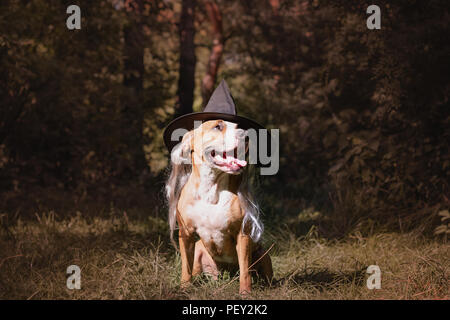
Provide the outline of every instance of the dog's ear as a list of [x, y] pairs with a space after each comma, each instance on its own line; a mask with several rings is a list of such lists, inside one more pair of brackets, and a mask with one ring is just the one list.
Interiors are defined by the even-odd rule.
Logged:
[[171, 153], [171, 162], [174, 164], [191, 164], [191, 152], [193, 148], [193, 131], [188, 131], [183, 137], [181, 142], [176, 145], [173, 149]]

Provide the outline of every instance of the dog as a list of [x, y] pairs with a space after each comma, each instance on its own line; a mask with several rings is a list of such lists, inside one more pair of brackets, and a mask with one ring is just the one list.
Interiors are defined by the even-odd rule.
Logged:
[[[205, 273], [216, 279], [221, 271], [227, 270], [231, 272], [239, 271], [240, 294], [251, 293], [252, 276], [261, 278], [266, 282], [271, 283], [273, 276], [272, 263], [270, 257], [263, 249], [259, 241], [263, 231], [263, 226], [259, 216], [259, 209], [251, 195], [247, 176], [249, 164], [245, 160], [245, 154], [248, 150], [248, 144], [245, 140], [246, 132], [235, 123], [221, 119], [204, 121], [200, 126], [186, 133], [179, 144], [171, 150], [171, 172], [166, 185], [166, 192], [169, 208], [169, 220], [172, 242], [176, 223], [179, 228], [179, 248], [182, 262], [181, 287], [189, 286], [193, 276]], [[196, 241], [195, 234], [201, 239]]]

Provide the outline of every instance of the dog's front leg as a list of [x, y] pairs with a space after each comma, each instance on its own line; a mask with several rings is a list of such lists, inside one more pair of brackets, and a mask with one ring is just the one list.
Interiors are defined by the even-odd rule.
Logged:
[[180, 226], [179, 233], [179, 242], [180, 252], [182, 263], [181, 286], [186, 287], [189, 285], [192, 275], [194, 256], [195, 249], [195, 245], [194, 234], [190, 232], [185, 228]]
[[238, 257], [239, 266], [240, 274], [240, 287], [239, 294], [246, 294], [251, 292], [251, 278], [249, 269], [252, 257], [252, 242], [251, 238], [247, 235], [243, 234], [240, 232], [237, 237], [237, 248], [236, 246]]

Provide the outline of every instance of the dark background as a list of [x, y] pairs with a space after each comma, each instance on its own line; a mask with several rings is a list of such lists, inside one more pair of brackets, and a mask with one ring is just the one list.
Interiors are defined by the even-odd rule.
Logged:
[[[366, 24], [368, 3], [356, 1], [299, 1], [279, 0], [261, 1], [185, 0], [181, 1], [145, 0], [109, 1], [3, 0], [0, 4], [0, 209], [11, 220], [50, 209], [63, 216], [88, 208], [133, 208], [145, 215], [166, 216], [162, 190], [167, 174], [167, 154], [162, 141], [162, 129], [176, 115], [201, 110], [215, 86], [222, 78], [226, 79], [236, 100], [238, 112], [272, 128], [280, 128], [280, 170], [277, 175], [261, 177], [258, 194], [266, 219], [284, 220], [301, 233], [304, 228], [299, 212], [306, 212], [323, 236], [341, 236], [356, 228], [362, 232], [377, 229], [406, 231], [412, 228], [429, 235], [441, 224], [437, 213], [449, 207], [450, 65], [448, 1], [375, 1], [381, 9], [381, 30], [368, 30]], [[81, 30], [68, 31], [66, 9], [71, 3], [81, 6]]]

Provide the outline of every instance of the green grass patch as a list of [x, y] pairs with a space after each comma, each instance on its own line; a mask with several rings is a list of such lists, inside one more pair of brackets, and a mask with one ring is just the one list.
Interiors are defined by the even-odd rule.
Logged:
[[[169, 243], [167, 224], [164, 219], [116, 212], [94, 215], [79, 213], [70, 217], [59, 218], [53, 211], [25, 221], [19, 219], [9, 224], [3, 218], [0, 230], [0, 299], [241, 299], [238, 293], [238, 275], [225, 273], [216, 282], [205, 276], [197, 277], [190, 288], [181, 289], [179, 285], [181, 262], [178, 254]], [[266, 246], [276, 243], [270, 253], [273, 263], [276, 280], [271, 287], [263, 287], [257, 283], [248, 299], [449, 299], [449, 272], [450, 250], [446, 242], [426, 238], [415, 233], [381, 233], [363, 237], [358, 231], [343, 239], [332, 240], [319, 237], [313, 228], [305, 235], [299, 236], [283, 225], [271, 225], [265, 237]], [[67, 277], [66, 270], [69, 265], [78, 265], [81, 269], [81, 290], [69, 290], [66, 286]], [[366, 285], [368, 275], [366, 271], [369, 265], [378, 265], [382, 273], [382, 289], [369, 290]]]

